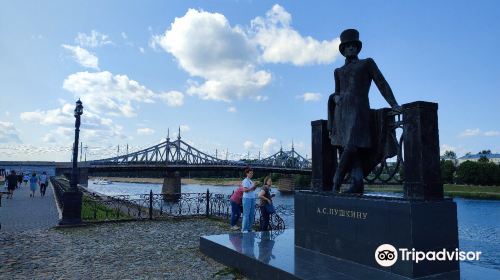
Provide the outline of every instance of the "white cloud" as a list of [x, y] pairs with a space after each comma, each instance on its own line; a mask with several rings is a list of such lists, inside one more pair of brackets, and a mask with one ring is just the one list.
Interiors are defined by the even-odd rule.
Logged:
[[488, 136], [491, 137], [496, 136], [500, 136], [500, 131], [496, 131], [492, 130], [490, 131], [486, 131], [484, 134], [484, 136]]
[[440, 148], [440, 155], [442, 156], [447, 151], [452, 151], [456, 153], [457, 155], [457, 157], [460, 157], [462, 155], [463, 155], [470, 151], [462, 146], [454, 146], [447, 144], [442, 144]]
[[318, 93], [307, 92], [302, 95], [297, 96], [297, 98], [303, 99], [304, 102], [308, 102], [319, 101], [321, 99], [321, 95], [322, 94]]
[[139, 47], [139, 51], [144, 54], [145, 53], [145, 49], [143, 47]]
[[201, 80], [189, 80], [187, 94], [196, 95], [205, 100], [212, 100], [229, 101], [242, 98], [250, 97], [257, 101], [266, 101], [268, 97], [258, 95], [259, 91], [271, 83], [272, 76], [269, 71], [259, 69], [260, 63], [291, 63], [295, 65], [318, 64], [332, 63], [339, 55], [338, 46], [340, 42], [338, 38], [330, 40], [319, 41], [309, 36], [303, 36], [291, 27], [292, 16], [281, 5], [275, 5], [267, 12], [265, 17], [257, 17], [252, 20], [248, 29], [237, 26], [232, 26], [224, 15], [195, 9], [189, 9], [184, 16], [176, 18], [164, 34], [152, 36], [148, 46], [156, 50], [162, 49], [174, 56], [178, 62], [180, 67], [194, 77], [201, 78]]
[[52, 133], [47, 133], [43, 138], [43, 142], [48, 143], [53, 143], [57, 142], [55, 135], [51, 134]]
[[[46, 143], [55, 140], [59, 142], [71, 139], [74, 134], [74, 124], [75, 120], [73, 111], [75, 105], [67, 103], [58, 108], [44, 111], [40, 110], [31, 112], [24, 112], [20, 114], [20, 118], [25, 122], [47, 126], [53, 126], [50, 133], [52, 136], [45, 135], [43, 139]], [[103, 142], [115, 137], [123, 138], [124, 137], [121, 126], [114, 124], [111, 119], [102, 117], [90, 110], [84, 110], [84, 113], [81, 118], [81, 136], [85, 141], [94, 142]]]
[[74, 124], [74, 117], [73, 115], [74, 105], [67, 103], [60, 108], [49, 110], [44, 111], [40, 110], [29, 112], [22, 112], [20, 115], [20, 119], [26, 122], [35, 123], [43, 125], [61, 125], [70, 126]]
[[[79, 33], [75, 39], [75, 42], [81, 46], [94, 48], [100, 46], [110, 44], [112, 44], [112, 41], [110, 40], [108, 35], [104, 34], [101, 33], [95, 30], [91, 30], [91, 34]], [[122, 37], [124, 33], [122, 31]]]
[[190, 127], [187, 125], [180, 125], [180, 129], [182, 133], [191, 131], [190, 130]]
[[327, 64], [333, 62], [340, 54], [338, 50], [340, 39], [336, 38], [329, 41], [325, 40], [319, 41], [309, 36], [305, 37], [291, 27], [292, 17], [282, 6], [276, 4], [267, 12], [265, 18], [259, 17], [253, 19], [251, 23], [253, 33], [253, 38], [258, 44], [262, 51], [262, 58], [264, 62], [277, 63], [291, 63], [295, 65], [320, 64]]
[[254, 97], [254, 100], [258, 102], [263, 102], [268, 100], [268, 96], [267, 96], [258, 95]]
[[128, 37], [126, 33], [125, 32], [121, 32], [121, 35], [123, 39], [127, 39]]
[[184, 94], [180, 92], [176, 91], [169, 91], [171, 92], [161, 93], [160, 93], [158, 97], [166, 104], [171, 107], [182, 106], [184, 102]]
[[62, 47], [72, 52], [74, 58], [81, 66], [89, 68], [98, 69], [99, 69], [98, 64], [98, 59], [96, 56], [85, 49], [78, 46], [74, 46], [68, 45], [63, 44]]
[[140, 128], [138, 129], [137, 130], [137, 134], [140, 135], [150, 135], [154, 134], [155, 130], [154, 130], [150, 128]]
[[245, 150], [251, 150], [258, 149], [259, 147], [259, 146], [252, 142], [253, 141], [247, 140], [246, 140], [243, 144]]
[[236, 107], [231, 106], [231, 108], [230, 106], [227, 110], [227, 112], [233, 113], [236, 113], [237, 111]]
[[66, 78], [63, 83], [63, 88], [74, 94], [77, 97], [81, 98], [83, 105], [89, 107], [94, 113], [116, 116], [132, 117], [136, 115], [136, 107], [133, 102], [154, 103], [155, 93], [150, 90], [136, 81], [130, 79], [125, 75], [114, 75], [107, 71], [93, 73], [85, 72], [79, 72], [71, 75]]
[[459, 137], [467, 137], [476, 136], [480, 134], [481, 132], [482, 131], [478, 128], [474, 129], [467, 129], [461, 133], [460, 132]]
[[253, 96], [261, 89], [269, 84], [271, 80], [271, 73], [261, 70], [257, 70], [256, 63], [258, 59], [258, 51], [256, 47], [249, 39], [244, 31], [238, 27], [232, 27], [224, 15], [217, 13], [211, 13], [190, 8], [183, 17], [176, 18], [169, 29], [162, 35], [153, 36], [151, 44], [154, 48], [158, 45], [176, 58], [181, 68], [188, 72], [191, 76], [203, 78], [203, 82], [193, 81], [189, 82], [188, 94], [197, 95], [203, 99], [228, 101], [238, 98]]
[[262, 148], [263, 150], [264, 155], [270, 155], [278, 151], [280, 147], [278, 143], [278, 140], [273, 138], [268, 138], [263, 144]]
[[0, 143], [20, 143], [22, 142], [18, 135], [18, 131], [13, 123], [0, 121]]
[[288, 144], [288, 148], [291, 149], [293, 143], [293, 146], [296, 151], [297, 150], [302, 150], [306, 147], [305, 146], [304, 142], [293, 142], [292, 144], [292, 142]]

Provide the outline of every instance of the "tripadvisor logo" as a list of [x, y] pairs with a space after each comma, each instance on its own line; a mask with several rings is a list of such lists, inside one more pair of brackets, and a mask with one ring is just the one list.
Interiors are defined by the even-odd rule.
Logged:
[[448, 251], [444, 249], [437, 251], [416, 251], [414, 248], [410, 250], [406, 248], [401, 248], [397, 249], [393, 246], [389, 244], [381, 244], [375, 251], [375, 260], [380, 266], [389, 267], [395, 264], [398, 259], [398, 251], [401, 261], [411, 261], [417, 263], [424, 261], [462, 261], [466, 260], [470, 261], [479, 260], [482, 251], [469, 251], [467, 252], [456, 249], [452, 251]]
[[393, 246], [389, 244], [382, 244], [376, 249], [375, 254], [375, 259], [379, 265], [380, 265], [384, 267], [389, 267], [393, 265], [394, 265], [398, 258], [398, 254], [396, 248]]

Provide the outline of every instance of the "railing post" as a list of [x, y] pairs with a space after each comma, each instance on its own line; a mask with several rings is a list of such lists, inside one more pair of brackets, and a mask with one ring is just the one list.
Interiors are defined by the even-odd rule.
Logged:
[[153, 218], [153, 194], [152, 190], [150, 190], [149, 199], [149, 220], [152, 220]]
[[209, 215], [209, 207], [210, 207], [209, 203], [210, 203], [209, 201], [210, 197], [209, 190], [207, 187], [206, 198], [206, 216], [208, 219]]

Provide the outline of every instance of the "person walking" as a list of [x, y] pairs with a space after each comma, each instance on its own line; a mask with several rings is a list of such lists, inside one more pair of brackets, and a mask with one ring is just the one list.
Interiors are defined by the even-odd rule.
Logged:
[[242, 228], [242, 232], [245, 233], [250, 232], [254, 220], [255, 212], [255, 207], [256, 195], [255, 191], [257, 187], [255, 183], [251, 179], [254, 173], [252, 169], [248, 167], [245, 171], [246, 178], [242, 181], [243, 191], [244, 192], [242, 197], [243, 211]]
[[29, 178], [30, 186], [30, 190], [31, 192], [30, 197], [35, 197], [35, 193], [38, 182], [38, 179], [35, 172], [33, 172], [31, 177]]
[[231, 208], [231, 217], [230, 221], [231, 229], [234, 230], [239, 230], [239, 228], [237, 224], [242, 212], [242, 201], [244, 190], [243, 186], [241, 184], [233, 193], [230, 198]]
[[272, 184], [272, 180], [269, 176], [264, 179], [264, 184], [259, 192], [260, 204], [259, 206], [261, 215], [259, 231], [265, 231], [269, 230], [270, 215], [274, 213], [274, 207], [272, 203], [272, 196], [270, 191]]
[[26, 187], [28, 183], [28, 182], [30, 179], [30, 177], [28, 173], [24, 174], [23, 178], [24, 186]]
[[39, 179], [40, 193], [43, 198], [45, 195], [46, 190], [48, 183], [48, 177], [45, 171], [42, 172], [42, 175], [39, 176]]
[[16, 174], [14, 170], [11, 170], [10, 172], [10, 176], [9, 174], [6, 179], [7, 181], [7, 188], [8, 192], [7, 199], [12, 199], [14, 190], [16, 189], [17, 185], [17, 178]]
[[17, 187], [20, 188], [22, 184], [23, 180], [23, 175], [21, 171], [19, 171], [19, 174], [17, 176]]

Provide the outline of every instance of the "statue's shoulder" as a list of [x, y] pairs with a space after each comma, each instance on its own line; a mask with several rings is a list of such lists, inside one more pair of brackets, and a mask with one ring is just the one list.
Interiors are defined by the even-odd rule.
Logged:
[[362, 59], [360, 60], [364, 63], [369, 64], [375, 64], [375, 62], [373, 58], [369, 57], [368, 58]]

